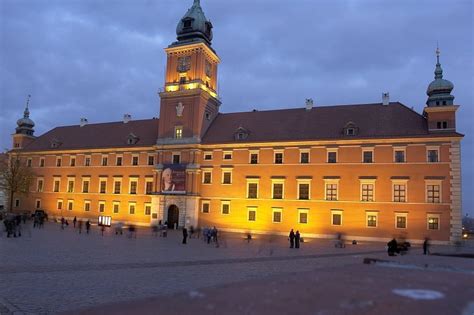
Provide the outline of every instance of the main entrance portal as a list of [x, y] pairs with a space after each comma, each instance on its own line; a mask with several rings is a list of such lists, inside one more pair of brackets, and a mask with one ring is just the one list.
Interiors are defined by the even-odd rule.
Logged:
[[175, 225], [178, 226], [179, 222], [179, 208], [175, 205], [171, 205], [168, 209], [168, 217], [167, 215], [168, 228], [170, 228], [170, 229], [175, 227]]

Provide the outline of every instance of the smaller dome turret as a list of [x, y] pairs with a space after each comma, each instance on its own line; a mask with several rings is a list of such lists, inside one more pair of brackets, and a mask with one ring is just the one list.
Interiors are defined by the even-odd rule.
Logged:
[[178, 43], [186, 43], [195, 41], [199, 41], [204, 42], [209, 45], [211, 45], [212, 37], [213, 37], [212, 30], [213, 27], [211, 22], [207, 20], [200, 4], [200, 0], [195, 0], [192, 6], [183, 17], [178, 24], [176, 31]]
[[17, 119], [17, 123], [16, 134], [25, 134], [31, 136], [33, 136], [35, 123], [29, 118], [30, 113], [29, 110], [29, 102], [31, 95], [28, 95], [27, 103], [24, 112], [24, 116], [18, 120]]
[[441, 106], [446, 106], [453, 105], [454, 96], [450, 94], [454, 87], [453, 83], [448, 80], [443, 79], [443, 71], [439, 59], [440, 51], [438, 47], [436, 51], [437, 58], [437, 62], [436, 67], [434, 72], [435, 76], [435, 80], [430, 83], [427, 90], [428, 99], [426, 103], [428, 107]]

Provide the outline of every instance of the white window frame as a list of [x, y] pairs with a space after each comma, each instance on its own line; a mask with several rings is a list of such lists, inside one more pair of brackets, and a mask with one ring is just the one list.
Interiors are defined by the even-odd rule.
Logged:
[[[331, 225], [334, 226], [343, 226], [343, 210], [331, 210]], [[341, 221], [339, 225], [334, 224], [334, 215], [340, 215], [341, 219]]]
[[[128, 194], [133, 195], [138, 195], [138, 183], [139, 179], [135, 177], [129, 177]], [[136, 190], [134, 194], [132, 194], [131, 187], [132, 187], [132, 183], [135, 183]]]
[[[362, 149], [361, 158], [361, 162], [367, 164], [371, 164], [375, 163], [375, 152], [374, 148], [370, 148], [364, 147]], [[372, 154], [372, 161], [370, 162], [365, 162], [364, 159], [364, 153], [366, 152], [371, 152]]]
[[[152, 203], [148, 202], [145, 202], [144, 205], [143, 209], [145, 217], [146, 216], [151, 216], [152, 210]], [[146, 208], [149, 207], [150, 211], [150, 212], [148, 215], [146, 212]]]
[[[114, 214], [118, 214], [120, 213], [121, 203], [118, 201], [113, 201], [112, 209], [112, 213]], [[118, 211], [116, 213], [115, 210], [115, 206], [117, 206]]]
[[[366, 217], [365, 224], [367, 228], [378, 228], [379, 226], [378, 213], [379, 215], [378, 211], [366, 211]], [[374, 226], [369, 226], [368, 224], [368, 220], [369, 216], [373, 216], [374, 214], [376, 218], [376, 221], [375, 219], [376, 225]]]
[[[231, 168], [222, 168], [221, 171], [221, 184], [224, 185], [232, 185], [233, 181], [233, 173]], [[224, 183], [224, 173], [230, 173], [230, 183]]]
[[[69, 193], [74, 193], [75, 191], [75, 178], [73, 177], [68, 177], [67, 182], [67, 187], [66, 192]], [[71, 192], [69, 188], [70, 186], [70, 182], [74, 183], [73, 184], [72, 186], [72, 190]]]
[[[81, 193], [90, 193], [91, 191], [91, 178], [89, 177], [82, 177]], [[85, 182], [88, 182], [88, 191], [86, 192], [84, 192], [84, 186]]]
[[[393, 162], [396, 163], [406, 163], [407, 161], [406, 147], [393, 147]], [[398, 151], [403, 151], [404, 153], [404, 161], [402, 162], [397, 162], [396, 159], [396, 152]]]
[[[55, 167], [62, 167], [62, 157], [56, 157]], [[59, 166], [58, 164], [59, 162]]]
[[38, 166], [41, 167], [45, 167], [46, 163], [45, 164], [45, 159], [44, 157], [40, 157]]
[[[297, 179], [297, 200], [304, 201], [310, 201], [311, 199], [311, 179]], [[309, 185], [308, 190], [308, 199], [300, 199], [300, 184], [307, 184]]]
[[[105, 213], [106, 209], [106, 201], [102, 200], [101, 199], [98, 203], [98, 212], [101, 213]], [[103, 211], [101, 211], [101, 206], [103, 206]]]
[[[284, 150], [274, 150], [273, 153], [274, 153], [273, 156], [273, 164], [278, 165], [283, 165], [285, 160]], [[281, 154], [282, 156], [282, 162], [280, 163], [276, 163], [276, 156], [277, 154]]]
[[[440, 204], [443, 202], [442, 193], [443, 193], [442, 184], [443, 180], [425, 180], [425, 202], [429, 204]], [[439, 185], [439, 203], [435, 203], [431, 202], [428, 201], [428, 186], [431, 185]]]
[[[339, 183], [340, 179], [324, 179], [324, 200], [327, 201], [339, 201]], [[336, 200], [331, 200], [327, 199], [327, 185], [332, 185], [335, 184], [336, 186]]]
[[[408, 229], [408, 213], [404, 212], [395, 212], [395, 219], [394, 226], [395, 224], [395, 229], [404, 230]], [[405, 219], [405, 227], [403, 228], [397, 226], [397, 218], [400, 217], [404, 217]]]
[[[154, 184], [154, 178], [146, 177], [145, 177], [144, 194], [153, 194], [154, 187], [153, 182]], [[147, 185], [148, 183], [152, 183], [152, 188], [151, 193], [148, 193], [147, 189]]]
[[[103, 177], [104, 178], [99, 178], [99, 182], [98, 191], [99, 194], [105, 194], [107, 193], [107, 188], [108, 184], [107, 186], [108, 179]], [[101, 191], [101, 183], [104, 182], [105, 182], [105, 192], [103, 193]]]
[[[83, 165], [88, 167], [92, 165], [92, 157], [91, 155], [87, 155], [84, 157], [84, 161]], [[87, 159], [89, 159], [89, 165], [87, 165]]]
[[[309, 209], [307, 208], [298, 208], [298, 224], [309, 224]], [[305, 213], [306, 215], [306, 223], [302, 222], [301, 221], [301, 214], [302, 214]]]
[[[360, 201], [363, 202], [376, 202], [376, 179], [360, 179]], [[366, 184], [372, 184], [373, 186], [373, 199], [370, 201], [364, 201], [363, 198], [363, 185], [365, 185]]]
[[[247, 179], [246, 184], [246, 199], [258, 199], [259, 197], [259, 190], [260, 186], [259, 183], [259, 179]], [[253, 183], [257, 184], [257, 190], [256, 197], [254, 198], [249, 198], [249, 184], [250, 184]]]
[[[109, 166], [109, 158], [108, 154], [103, 154], [102, 156], [101, 154], [100, 166], [102, 167]], [[104, 163], [104, 159], [106, 159], [106, 162], [104, 166]]]
[[[211, 212], [210, 200], [202, 200], [201, 203], [201, 213], [203, 213], [210, 214]], [[207, 204], [208, 206], [208, 211], [206, 212], [204, 212], [204, 205]]]
[[[441, 228], [441, 215], [436, 213], [427, 213], [426, 220], [426, 229], [429, 231], [439, 231]], [[438, 220], [438, 229], [430, 229], [429, 226], [429, 219], [432, 218], [437, 218]]]
[[[76, 167], [77, 165], [77, 160], [76, 156], [70, 156], [69, 159], [69, 166], [72, 167]], [[74, 165], [73, 163], [74, 160]]]
[[[181, 164], [182, 160], [182, 157], [181, 152], [172, 152], [171, 155], [171, 164]], [[175, 156], [178, 156], [178, 163], [175, 163], [174, 160]]]
[[[310, 164], [311, 162], [311, 158], [310, 149], [300, 149], [299, 152], [299, 164]], [[308, 162], [306, 163], [302, 163], [302, 155], [303, 153], [307, 153], [308, 155]]]
[[[339, 159], [338, 158], [338, 148], [327, 148], [326, 151], [326, 163], [329, 164], [334, 164], [338, 163]], [[330, 162], [329, 161], [329, 153], [332, 153], [330, 152], [335, 152], [336, 156], [336, 161], [334, 163]]]
[[[63, 210], [64, 204], [63, 199], [57, 199], [57, 201], [56, 206], [57, 210]], [[61, 207], [59, 206], [60, 204], [61, 206]]]
[[[135, 202], [128, 202], [128, 214], [131, 215], [136, 215], [137, 213], [137, 203]], [[132, 205], [134, 210], [132, 214], [131, 211]]]
[[[45, 182], [43, 177], [38, 177], [40, 178], [37, 178], [36, 192], [43, 192], [44, 190]], [[41, 183], [41, 188], [40, 185], [40, 181]]]
[[[59, 177], [53, 177], [53, 186], [52, 191], [56, 193], [60, 192], [61, 190], [61, 178]], [[55, 182], [58, 182], [58, 189], [56, 192], [55, 189]]]
[[[223, 151], [222, 156], [222, 160], [225, 161], [231, 161], [233, 158], [233, 151]], [[226, 159], [225, 156], [227, 155], [230, 154], [230, 159]]]
[[[123, 155], [116, 155], [115, 160], [115, 166], [122, 166], [124, 165], [124, 160]], [[119, 165], [118, 162], [120, 158], [121, 160], [121, 164]]]
[[[281, 224], [283, 221], [283, 208], [281, 207], [272, 207], [272, 223], [274, 223]], [[280, 213], [280, 221], [274, 221], [274, 214], [276, 213]]]
[[[83, 210], [86, 212], [91, 212], [91, 201], [89, 200], [84, 200]], [[86, 205], [88, 205], [89, 210], [88, 208], [88, 211]]]
[[[231, 209], [231, 201], [229, 200], [221, 200], [221, 214], [224, 215], [230, 215]], [[228, 213], [224, 213], [223, 210], [224, 205], [228, 205], [229, 212]]]
[[[285, 199], [285, 179], [271, 179], [271, 199], [276, 200], [281, 200]], [[275, 199], [274, 196], [274, 184], [282, 184], [282, 198]]]
[[[248, 206], [247, 209], [247, 222], [257, 222], [258, 215], [257, 211], [257, 207], [253, 206]], [[255, 220], [250, 220], [250, 212], [253, 211], [255, 212]]]
[[[74, 200], [70, 199], [69, 198], [67, 202], [67, 206], [66, 210], [69, 211], [74, 211]], [[69, 206], [72, 205], [71, 207]]]
[[[213, 159], [213, 152], [211, 151], [204, 151], [203, 156], [203, 161], [212, 161]], [[206, 159], [206, 156], [210, 156], [210, 159]]]
[[[254, 165], [259, 164], [260, 160], [260, 157], [259, 150], [249, 150], [249, 161], [248, 163], [252, 165]], [[257, 163], [253, 164], [251, 162], [251, 158], [252, 154], [256, 154], [257, 156]]]
[[[138, 154], [132, 154], [131, 156], [130, 165], [133, 166], [140, 166], [140, 155]], [[137, 163], [138, 164], [134, 164], [134, 160], [136, 157]]]
[[[212, 176], [213, 178], [212, 174], [212, 172], [213, 174], [212, 169], [203, 169], [202, 174], [202, 184], [207, 185], [211, 185], [212, 183]], [[210, 182], [208, 183], [205, 182], [205, 173], [210, 173]]]
[[[113, 186], [112, 193], [118, 195], [122, 194], [123, 191], [122, 178], [114, 178], [113, 182]], [[120, 182], [120, 192], [118, 193], [115, 192], [116, 182]]]
[[[150, 166], [154, 166], [156, 163], [156, 155], [154, 154], [148, 154], [147, 157], [147, 165]], [[150, 158], [153, 158], [153, 164], [150, 164]]]
[[[440, 147], [438, 146], [426, 146], [426, 159], [427, 163], [440, 163], [441, 159], [440, 152]], [[432, 151], [430, 150], [437, 151], [437, 162], [430, 162], [429, 159], [429, 151]]]
[[[407, 203], [408, 201], [408, 182], [407, 178], [406, 180], [396, 179], [398, 180], [392, 180], [392, 202], [401, 203]], [[395, 201], [395, 185], [404, 185], [405, 187], [405, 201]]]

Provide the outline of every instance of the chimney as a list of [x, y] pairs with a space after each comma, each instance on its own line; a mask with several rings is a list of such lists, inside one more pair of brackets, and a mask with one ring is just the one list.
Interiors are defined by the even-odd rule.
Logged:
[[124, 114], [123, 119], [123, 123], [129, 123], [127, 122], [131, 121], [131, 115], [129, 114]]
[[382, 93], [382, 104], [385, 105], [389, 105], [390, 100], [389, 93], [390, 92], [386, 92]]
[[88, 124], [88, 122], [87, 118], [80, 118], [80, 127], [83, 127]]
[[306, 104], [306, 111], [311, 111], [312, 108], [314, 103], [313, 99], [309, 98], [311, 99], [306, 99], [305, 106]]

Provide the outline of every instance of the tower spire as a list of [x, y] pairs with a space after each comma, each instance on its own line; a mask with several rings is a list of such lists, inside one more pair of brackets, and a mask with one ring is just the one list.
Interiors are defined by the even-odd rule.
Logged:
[[30, 115], [29, 108], [29, 104], [31, 96], [30, 93], [27, 98], [26, 106], [24, 112], [24, 118], [29, 118], [29, 113]]
[[442, 79], [443, 77], [443, 71], [440, 62], [440, 51], [438, 43], [437, 45], [436, 54], [437, 57], [437, 61], [435, 71], [435, 79]]

